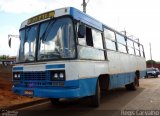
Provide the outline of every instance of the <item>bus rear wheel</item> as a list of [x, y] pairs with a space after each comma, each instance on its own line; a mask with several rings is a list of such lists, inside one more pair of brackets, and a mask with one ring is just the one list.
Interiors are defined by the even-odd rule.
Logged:
[[100, 103], [100, 98], [101, 96], [100, 91], [100, 87], [99, 80], [97, 80], [96, 88], [95, 93], [95, 95], [91, 96], [91, 103], [93, 107], [99, 107]]
[[138, 77], [135, 77], [135, 78], [134, 82], [126, 85], [125, 86], [127, 90], [136, 90], [139, 85], [139, 81]]
[[58, 105], [60, 103], [60, 99], [58, 98], [50, 98], [51, 103], [54, 105]]

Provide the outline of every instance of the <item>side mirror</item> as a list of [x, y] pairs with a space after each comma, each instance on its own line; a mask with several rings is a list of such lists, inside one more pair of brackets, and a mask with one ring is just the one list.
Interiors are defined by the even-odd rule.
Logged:
[[11, 49], [11, 38], [9, 38], [8, 43], [8, 44]]
[[78, 32], [78, 38], [84, 38], [86, 33], [86, 29], [85, 25], [79, 25]]
[[11, 37], [19, 38], [19, 35], [13, 35], [9, 34], [8, 37], [8, 44], [11, 49], [11, 40], [12, 38]]

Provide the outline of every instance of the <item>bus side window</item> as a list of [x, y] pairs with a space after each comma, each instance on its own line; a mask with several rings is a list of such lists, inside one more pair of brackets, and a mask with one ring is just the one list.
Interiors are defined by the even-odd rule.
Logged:
[[140, 56], [140, 52], [138, 43], [134, 42], [135, 54], [138, 56]]
[[92, 46], [93, 48], [93, 41], [91, 28], [86, 27], [86, 42], [88, 46]]
[[140, 45], [140, 53], [141, 57], [145, 57], [143, 47], [144, 46]]
[[80, 45], [84, 45], [91, 46], [93, 47], [93, 43], [92, 32], [91, 28], [87, 27], [84, 25], [79, 25], [78, 32], [78, 40]]
[[117, 42], [118, 48], [119, 53], [120, 52], [127, 53], [127, 49], [126, 44], [125, 37], [116, 33]]
[[85, 38], [86, 29], [85, 25], [79, 25], [78, 32], [78, 38]]
[[104, 36], [106, 44], [106, 48], [112, 50], [116, 51], [116, 46], [115, 33], [112, 31], [105, 28], [104, 31]]
[[83, 25], [79, 25], [78, 30], [78, 43], [81, 45], [86, 45], [86, 36], [85, 38], [86, 32], [86, 26], [82, 24]]
[[92, 29], [92, 36], [93, 40], [94, 48], [103, 49], [102, 35], [103, 34], [99, 31], [94, 29]]
[[127, 39], [128, 52], [130, 54], [134, 55], [135, 53], [133, 43], [133, 41], [129, 39]]

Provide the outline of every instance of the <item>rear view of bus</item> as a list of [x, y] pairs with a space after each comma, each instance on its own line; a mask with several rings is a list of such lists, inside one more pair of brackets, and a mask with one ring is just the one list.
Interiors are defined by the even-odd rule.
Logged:
[[[32, 97], [38, 97], [49, 98], [54, 104], [58, 103], [61, 98], [80, 98], [88, 96], [91, 96], [92, 102], [94, 106], [99, 106], [100, 102], [100, 92], [103, 88], [107, 90], [126, 85], [127, 88], [133, 88], [139, 78], [139, 76], [143, 76], [145, 73], [145, 58], [140, 56], [136, 56], [125, 53], [125, 59], [119, 69], [115, 68], [116, 64], [116, 58], [114, 58], [114, 54], [123, 54], [120, 52], [118, 52], [118, 46], [116, 52], [112, 51], [106, 51], [108, 50], [105, 45], [104, 27], [102, 23], [78, 10], [74, 8], [70, 7], [55, 10], [38, 15], [27, 20], [22, 23], [19, 31], [20, 33], [20, 45], [17, 58], [17, 64], [13, 68], [13, 92], [20, 95]], [[138, 66], [138, 59], [142, 62], [142, 66]], [[131, 60], [133, 62], [131, 67], [124, 67], [129, 65]], [[126, 62], [128, 57], [132, 58]], [[135, 74], [137, 76], [135, 79]]]

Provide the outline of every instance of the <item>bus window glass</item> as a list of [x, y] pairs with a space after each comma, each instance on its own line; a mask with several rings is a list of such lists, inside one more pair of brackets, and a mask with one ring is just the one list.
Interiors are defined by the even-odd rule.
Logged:
[[129, 54], [133, 54], [134, 56], [135, 52], [134, 54], [134, 49], [132, 47], [128, 47], [128, 52]]
[[127, 40], [127, 46], [134, 47], [133, 45], [133, 41], [128, 39]]
[[21, 42], [18, 54], [17, 55], [16, 61], [19, 62], [23, 61], [24, 59], [23, 60], [24, 56], [24, 44], [23, 46], [25, 39], [25, 30], [21, 30], [20, 33], [20, 38]]
[[139, 50], [135, 49], [135, 52], [137, 56], [140, 56], [140, 54]]
[[85, 47], [86, 43], [86, 38], [85, 37], [86, 33], [86, 29], [85, 25], [79, 25], [78, 30], [78, 41], [79, 45], [84, 45]]
[[93, 41], [92, 32], [91, 28], [87, 27], [86, 28], [86, 42], [87, 46], [92, 46], [93, 48]]
[[86, 29], [85, 25], [79, 25], [78, 30], [78, 38], [84, 38], [85, 37]]
[[110, 39], [115, 41], [115, 36], [114, 32], [111, 31], [107, 29], [104, 29], [104, 35], [105, 39]]
[[140, 44], [140, 54], [143, 58], [144, 57], [143, 48], [142, 44], [141, 46]]
[[78, 38], [79, 45], [84, 45], [85, 47], [86, 43], [86, 39], [84, 38]]
[[143, 55], [143, 51], [140, 51], [140, 56], [145, 57]]
[[134, 43], [135, 50], [136, 49], [140, 50], [139, 49], [138, 43]]
[[[105, 59], [104, 52], [104, 51], [100, 49], [103, 49], [102, 36], [101, 32], [86, 26], [85, 39], [86, 37], [86, 45], [84, 46], [80, 46], [78, 47], [79, 51], [79, 57], [80, 59], [95, 60], [103, 60]], [[90, 46], [92, 47], [89, 47]]]
[[111, 50], [115, 50], [116, 52], [116, 46], [114, 41], [107, 39], [105, 39], [106, 44], [106, 48]]
[[55, 20], [51, 20], [51, 22], [42, 23], [40, 27], [40, 31], [41, 29], [43, 30], [44, 25], [47, 25], [45, 32], [41, 31], [40, 35], [40, 41], [38, 55], [38, 60], [48, 60], [52, 59], [67, 58], [71, 58], [75, 57], [74, 46], [72, 41], [74, 41], [73, 38], [73, 28], [72, 24], [71, 19], [67, 18], [60, 18], [62, 19]]
[[[16, 61], [21, 62], [25, 62], [34, 61], [35, 57], [36, 41], [37, 25], [31, 27], [29, 27], [25, 30], [20, 31], [20, 39], [21, 37], [20, 50], [18, 55], [20, 57], [16, 59], [18, 60]], [[24, 31], [25, 33], [26, 36], [24, 36]]]
[[122, 44], [125, 45], [126, 45], [126, 42], [124, 37], [118, 34], [116, 34], [117, 42]]
[[[69, 46], [68, 52], [68, 56], [71, 56], [69, 57], [74, 58], [76, 53], [75, 52], [75, 47], [74, 34], [73, 28], [72, 24], [69, 23], [67, 27], [68, 28], [67, 37], [69, 42], [68, 43], [68, 48]], [[66, 48], [65, 47], [65, 49], [66, 49]]]
[[123, 45], [118, 43], [118, 49], [120, 52], [127, 53], [126, 46]]
[[101, 50], [91, 47], [80, 46], [78, 47], [79, 51], [79, 57], [80, 59], [95, 60], [105, 60], [104, 52], [105, 51]]
[[101, 32], [100, 32], [96, 30], [92, 29], [92, 34], [94, 47], [96, 48], [103, 49], [102, 36]]

